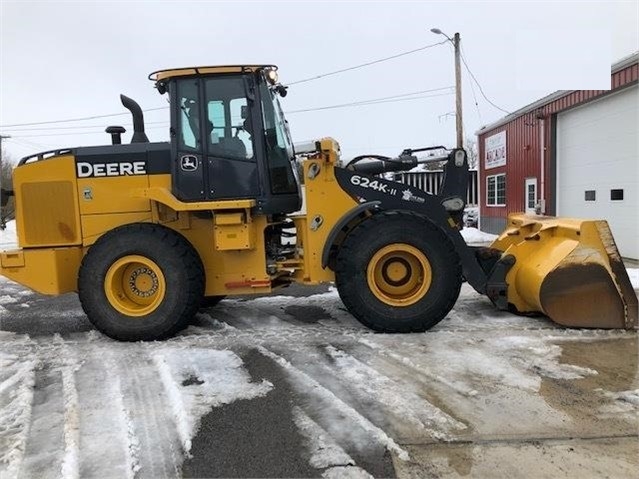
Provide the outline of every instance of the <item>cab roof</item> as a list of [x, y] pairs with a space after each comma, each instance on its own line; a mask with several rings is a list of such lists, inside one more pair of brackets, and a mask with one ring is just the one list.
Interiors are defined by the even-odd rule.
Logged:
[[237, 73], [255, 72], [264, 69], [272, 69], [277, 70], [277, 66], [268, 64], [258, 65], [253, 64], [251, 65], [231, 65], [209, 66], [189, 67], [161, 70], [150, 73], [148, 79], [156, 82], [176, 77], [214, 74]]

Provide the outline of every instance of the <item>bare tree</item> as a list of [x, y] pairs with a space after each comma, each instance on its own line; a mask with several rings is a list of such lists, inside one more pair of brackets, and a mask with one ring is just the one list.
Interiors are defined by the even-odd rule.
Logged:
[[465, 148], [467, 152], [468, 159], [469, 169], [473, 170], [478, 169], [479, 163], [479, 157], [478, 146], [476, 138], [474, 137], [465, 137]]
[[0, 223], [0, 228], [4, 229], [5, 221], [12, 220], [15, 216], [15, 203], [14, 198], [11, 194], [13, 190], [12, 181], [12, 174], [14, 166], [14, 163], [11, 157], [4, 151], [0, 152], [2, 156], [2, 168], [0, 172], [2, 179], [1, 183], [2, 187], [1, 196]]

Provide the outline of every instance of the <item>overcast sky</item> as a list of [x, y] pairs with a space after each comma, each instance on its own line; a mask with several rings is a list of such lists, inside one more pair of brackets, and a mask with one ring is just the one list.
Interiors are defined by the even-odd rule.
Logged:
[[[146, 77], [153, 70], [180, 66], [253, 63], [277, 63], [283, 84], [405, 52], [445, 39], [428, 31], [435, 26], [450, 35], [460, 32], [467, 62], [489, 99], [507, 111], [515, 110], [555, 90], [582, 88], [553, 71], [571, 59], [603, 58], [609, 72], [609, 64], [638, 50], [639, 2], [377, 2], [188, 2], [184, 1], [40, 2], [0, 0], [0, 125], [48, 121], [122, 112], [118, 96], [121, 92], [137, 100], [144, 109], [167, 105]], [[345, 157], [363, 153], [397, 154], [402, 148], [441, 144], [455, 146], [454, 96], [451, 89], [425, 94], [438, 96], [372, 105], [298, 113], [287, 115], [295, 143], [330, 135], [340, 142]], [[290, 87], [288, 96], [282, 101], [285, 111], [321, 107], [447, 87], [454, 85], [453, 51], [449, 43], [378, 64]], [[13, 136], [3, 144], [14, 159], [45, 149], [110, 143], [103, 127], [119, 123], [128, 128], [124, 139], [130, 139], [129, 116], [26, 127], [0, 127], [0, 133]], [[463, 71], [464, 124], [467, 135], [505, 115], [485, 101], [474, 86], [479, 105], [475, 106], [468, 72]], [[168, 140], [168, 111], [146, 112], [147, 132], [152, 141]]]

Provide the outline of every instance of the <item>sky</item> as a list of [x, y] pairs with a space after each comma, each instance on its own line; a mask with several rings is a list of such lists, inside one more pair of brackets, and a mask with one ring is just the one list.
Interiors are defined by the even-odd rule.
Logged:
[[[373, 61], [446, 40], [429, 29], [437, 27], [450, 36], [459, 31], [466, 61], [488, 99], [503, 110], [513, 111], [557, 89], [591, 88], [609, 74], [610, 63], [639, 50], [639, 2], [478, 2], [256, 2], [118, 1], [104, 2], [14, 1], [0, 0], [0, 134], [13, 137], [3, 141], [3, 147], [13, 159], [47, 149], [111, 143], [103, 128], [110, 125], [126, 126], [125, 142], [131, 135], [130, 116], [20, 127], [6, 126], [124, 112], [118, 96], [121, 92], [135, 99], [145, 109], [167, 106], [166, 99], [158, 94], [146, 76], [157, 69], [199, 65], [270, 63], [279, 65], [280, 81], [285, 84]], [[340, 141], [344, 158], [366, 153], [397, 155], [403, 148], [436, 145], [455, 146], [454, 58], [451, 43], [447, 43], [362, 68], [290, 86], [288, 96], [282, 101], [295, 143], [330, 136]], [[505, 113], [488, 103], [463, 68], [464, 135], [471, 136], [482, 126], [502, 118]], [[168, 141], [168, 109], [144, 113], [150, 141]], [[435, 91], [398, 97], [401, 101], [292, 113], [301, 110], [428, 91]], [[582, 69], [564, 68], [580, 61]], [[571, 71], [578, 73], [571, 78], [565, 76]]]

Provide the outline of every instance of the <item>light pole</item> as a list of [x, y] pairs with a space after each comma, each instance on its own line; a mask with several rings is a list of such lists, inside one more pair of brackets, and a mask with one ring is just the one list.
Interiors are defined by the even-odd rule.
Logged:
[[444, 35], [454, 46], [455, 60], [455, 80], [456, 102], [456, 122], [457, 144], [457, 148], [463, 148], [463, 132], [462, 109], [462, 95], [461, 74], [460, 51], [460, 33], [455, 33], [452, 39], [438, 28], [433, 28], [430, 30], [432, 33]]

